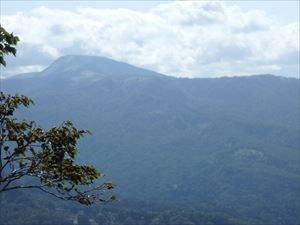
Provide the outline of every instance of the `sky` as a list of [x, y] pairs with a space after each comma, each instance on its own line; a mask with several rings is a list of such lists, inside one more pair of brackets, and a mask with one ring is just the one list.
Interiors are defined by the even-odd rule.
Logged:
[[21, 41], [18, 47], [17, 57], [7, 57], [8, 66], [1, 69], [1, 77], [6, 77], [21, 73], [40, 71], [44, 69], [60, 56], [72, 54], [103, 56], [176, 77], [206, 77], [237, 76], [259, 74], [272, 74], [290, 77], [299, 77], [299, 1], [128, 1], [1, 1], [1, 25], [20, 37]]

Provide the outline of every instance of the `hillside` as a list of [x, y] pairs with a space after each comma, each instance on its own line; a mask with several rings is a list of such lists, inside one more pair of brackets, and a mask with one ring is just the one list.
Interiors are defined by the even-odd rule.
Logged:
[[105, 58], [81, 56], [66, 56], [57, 60], [45, 70], [39, 73], [15, 76], [1, 81], [4, 92], [26, 94], [34, 100], [35, 104], [30, 110], [20, 112], [19, 116], [35, 120], [47, 127], [55, 126], [64, 120], [73, 120], [78, 127], [91, 129], [93, 135], [81, 142], [80, 160], [94, 164], [118, 185], [117, 194], [127, 201], [134, 199], [184, 207], [189, 206], [202, 209], [203, 204], [213, 204], [234, 216], [251, 224], [281, 222], [277, 224], [295, 224], [300, 221], [299, 214], [300, 185], [299, 130], [299, 79], [281, 77], [269, 75], [260, 75], [244, 77], [191, 79], [169, 77], [161, 74]]

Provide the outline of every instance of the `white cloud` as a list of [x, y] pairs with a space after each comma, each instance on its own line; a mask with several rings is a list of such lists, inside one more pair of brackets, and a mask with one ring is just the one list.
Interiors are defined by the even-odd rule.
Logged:
[[42, 52], [47, 54], [51, 57], [54, 58], [54, 59], [59, 57], [60, 55], [60, 54], [57, 48], [49, 46], [42, 46], [41, 51]]
[[[42, 65], [26, 65], [28, 66], [23, 66], [15, 67], [11, 69], [2, 68], [4, 67], [1, 66], [1, 74], [0, 78], [4, 78], [18, 74], [28, 73], [35, 72], [39, 72], [46, 68]], [[2, 76], [2, 74], [5, 74], [5, 76]]]
[[[79, 8], [75, 11], [55, 10], [44, 7], [38, 8], [32, 11], [9, 16], [1, 16], [2, 23], [8, 29], [18, 34], [21, 38], [22, 43], [39, 50], [40, 54], [45, 54], [53, 59], [65, 54], [89, 54], [105, 56], [172, 75], [193, 77], [204, 76], [213, 76], [253, 74], [258, 73], [275, 73], [280, 74], [282, 68], [291, 65], [295, 66], [298, 62], [300, 48], [299, 43], [299, 22], [283, 25], [274, 18], [259, 10], [243, 11], [237, 6], [228, 3], [217, 1], [182, 1], [161, 4], [147, 12], [142, 12], [126, 9], [107, 9]], [[34, 57], [32, 57], [32, 64], [34, 64]]]

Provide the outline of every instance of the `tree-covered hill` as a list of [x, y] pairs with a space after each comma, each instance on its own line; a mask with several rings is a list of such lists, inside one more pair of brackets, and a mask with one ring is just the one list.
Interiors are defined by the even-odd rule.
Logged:
[[299, 224], [300, 198], [299, 117], [299, 79], [267, 75], [241, 77], [201, 79], [174, 78], [105, 58], [82, 56], [66, 56], [59, 59], [41, 73], [25, 74], [1, 80], [2, 90], [11, 93], [22, 93], [32, 98], [36, 104], [28, 111], [20, 112], [18, 116], [33, 119], [49, 127], [56, 125], [60, 121], [72, 119], [78, 127], [91, 129], [93, 135], [81, 143], [80, 159], [98, 166], [103, 171], [118, 185], [116, 192], [125, 202], [134, 199], [166, 204], [169, 206], [190, 207], [203, 210], [203, 205], [211, 204], [220, 208], [229, 215], [251, 224]]

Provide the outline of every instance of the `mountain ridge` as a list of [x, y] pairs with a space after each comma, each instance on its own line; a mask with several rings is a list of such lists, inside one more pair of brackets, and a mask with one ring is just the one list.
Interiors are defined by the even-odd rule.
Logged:
[[[300, 220], [298, 212], [300, 208], [299, 201], [300, 175], [299, 152], [299, 80], [268, 75], [243, 77], [208, 78], [192, 79], [163, 76], [151, 76], [129, 75], [128, 71], [98, 76], [102, 79], [74, 80], [72, 75], [80, 75], [80, 66], [68, 76], [67, 71], [60, 73], [48, 70], [48, 76], [34, 77], [26, 79], [8, 79], [2, 80], [3, 91], [24, 94], [34, 99], [35, 105], [28, 110], [21, 110], [16, 116], [34, 120], [48, 128], [55, 126], [63, 120], [73, 120], [77, 127], [90, 129], [94, 135], [83, 140], [80, 144], [79, 160], [90, 163], [96, 166], [118, 185], [117, 192], [126, 199], [135, 198], [158, 202], [199, 207], [200, 203], [211, 203], [223, 207], [239, 209], [245, 213], [240, 214], [241, 219], [250, 219], [255, 224], [277, 224], [278, 220], [285, 224], [297, 224]], [[266, 220], [265, 215], [271, 215]]]
[[[187, 77], [178, 77], [170, 75], [163, 74], [155, 71], [131, 65], [131, 64], [109, 58], [100, 56], [82, 55], [66, 55], [60, 57], [53, 62], [47, 67], [43, 70], [39, 72], [34, 72], [18, 74], [9, 77], [4, 79], [26, 78], [30, 78], [34, 75], [46, 76], [54, 72], [61, 73], [71, 73], [71, 75], [74, 71], [83, 70], [88, 71], [92, 70], [96, 70], [92, 64], [97, 64], [96, 69], [100, 69], [101, 72], [98, 74], [104, 74], [108, 71], [107, 75], [115, 75], [116, 70], [112, 73], [110, 70], [115, 67], [121, 67], [123, 70], [125, 67], [125, 75], [128, 70], [132, 69], [134, 70], [133, 74], [141, 73], [140, 75], [166, 76], [171, 78], [188, 79], [224, 79], [228, 78], [253, 77], [255, 76], [268, 78], [272, 77], [295, 80], [295, 79], [299, 80], [299, 77], [285, 77], [280, 75], [268, 74], [260, 74], [238, 75], [229, 76], [211, 77], [195, 77], [191, 78]], [[68, 68], [61, 68], [61, 64], [67, 67]], [[99, 66], [105, 67], [101, 70]], [[83, 68], [80, 68], [79, 64], [81, 64]], [[124, 71], [121, 72], [124, 73]]]

